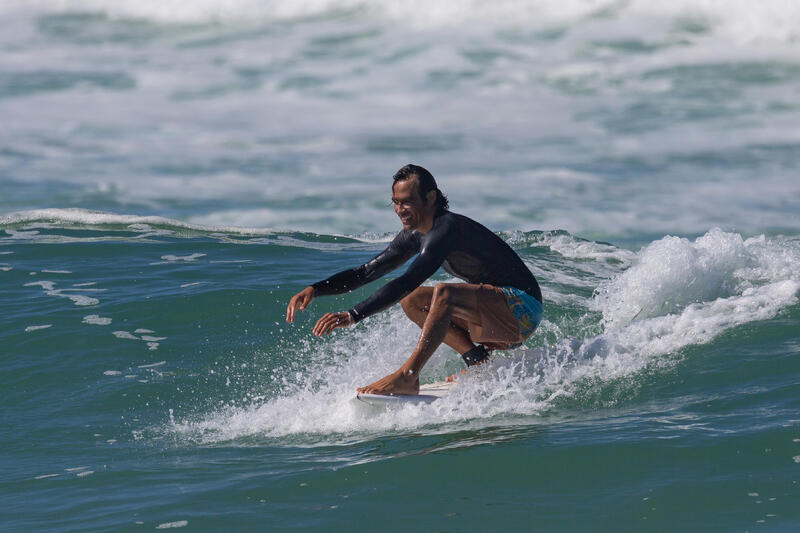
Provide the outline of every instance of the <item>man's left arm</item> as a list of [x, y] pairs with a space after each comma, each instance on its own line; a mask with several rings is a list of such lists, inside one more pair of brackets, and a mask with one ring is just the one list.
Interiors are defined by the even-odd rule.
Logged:
[[313, 330], [315, 335], [320, 336], [330, 332], [337, 327], [347, 327], [352, 325], [366, 317], [379, 312], [393, 305], [409, 294], [431, 276], [432, 276], [443, 262], [447, 254], [441, 254], [441, 250], [429, 250], [423, 249], [418, 256], [403, 275], [389, 282], [351, 310], [339, 313], [327, 313], [320, 318]]
[[[307, 287], [291, 299], [287, 309], [286, 322], [293, 322], [297, 310], [305, 310], [315, 296], [333, 295], [352, 291], [378, 278], [387, 272], [396, 268], [408, 260], [414, 253], [413, 245], [409, 232], [400, 232], [385, 250], [363, 265], [337, 273], [330, 277]], [[330, 332], [337, 327], [346, 327], [355, 323], [354, 317], [348, 312], [342, 313], [327, 313], [320, 318], [313, 329], [315, 336]]]

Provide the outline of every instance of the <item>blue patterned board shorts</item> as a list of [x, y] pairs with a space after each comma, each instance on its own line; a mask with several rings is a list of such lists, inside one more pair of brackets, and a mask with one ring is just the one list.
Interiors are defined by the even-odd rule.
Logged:
[[[510, 309], [519, 322], [519, 326], [520, 336], [526, 339], [534, 332], [542, 320], [543, 314], [543, 305], [536, 299], [524, 291], [515, 287], [499, 287], [500, 291], [505, 295]], [[508, 349], [512, 349], [520, 346], [524, 343], [520, 342], [511, 345]]]

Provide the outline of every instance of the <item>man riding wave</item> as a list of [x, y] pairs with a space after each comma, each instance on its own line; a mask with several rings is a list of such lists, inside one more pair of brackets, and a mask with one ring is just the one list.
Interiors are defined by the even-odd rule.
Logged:
[[[349, 311], [323, 314], [312, 331], [318, 337], [341, 327], [347, 327], [400, 301], [405, 314], [422, 329], [418, 344], [407, 361], [396, 371], [369, 385], [356, 389], [360, 393], [385, 394], [419, 394], [419, 373], [439, 345], [443, 342], [458, 352], [469, 367], [488, 359], [490, 349], [508, 349], [518, 346], [532, 334], [542, 319], [542, 294], [536, 279], [511, 247], [486, 227], [467, 217], [449, 211], [448, 200], [438, 188], [433, 176], [422, 166], [406, 165], [393, 176], [392, 201], [403, 228], [383, 252], [361, 266], [341, 272], [305, 288], [291, 299], [286, 312], [286, 322], [293, 322], [296, 311], [306, 309], [314, 297], [349, 292], [381, 277], [402, 265], [412, 257], [417, 256], [403, 275], [389, 282]], [[440, 268], [467, 283], [438, 283], [433, 287], [421, 285]]]

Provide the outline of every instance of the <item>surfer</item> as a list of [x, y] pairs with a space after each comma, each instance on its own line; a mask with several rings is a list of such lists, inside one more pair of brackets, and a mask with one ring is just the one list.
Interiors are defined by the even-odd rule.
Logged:
[[[402, 265], [412, 257], [417, 256], [403, 275], [389, 282], [349, 311], [323, 314], [312, 330], [317, 337], [329, 333], [336, 328], [348, 327], [399, 302], [407, 316], [422, 329], [418, 343], [408, 360], [396, 371], [369, 385], [357, 389], [359, 393], [384, 394], [417, 394], [419, 390], [419, 373], [439, 345], [443, 342], [458, 352], [468, 366], [480, 364], [488, 358], [492, 349], [508, 349], [518, 346], [533, 333], [542, 318], [542, 295], [536, 279], [518, 255], [498, 236], [476, 221], [450, 211], [447, 198], [437, 187], [434, 177], [424, 167], [408, 164], [393, 175], [392, 202], [403, 228], [384, 251], [361, 266], [343, 271], [307, 287], [293, 297], [287, 307], [286, 321], [292, 323], [297, 311], [306, 309], [314, 297], [349, 292], [377, 279]], [[440, 268], [467, 283], [439, 283], [432, 287], [421, 285]]]

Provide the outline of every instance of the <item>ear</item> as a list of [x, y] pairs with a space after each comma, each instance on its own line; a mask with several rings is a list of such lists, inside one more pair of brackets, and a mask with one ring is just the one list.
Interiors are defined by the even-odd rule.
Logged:
[[435, 203], [437, 198], [437, 193], [436, 189], [432, 189], [434, 190], [429, 191], [426, 196], [426, 203], [428, 206], [432, 206], [436, 204]]

